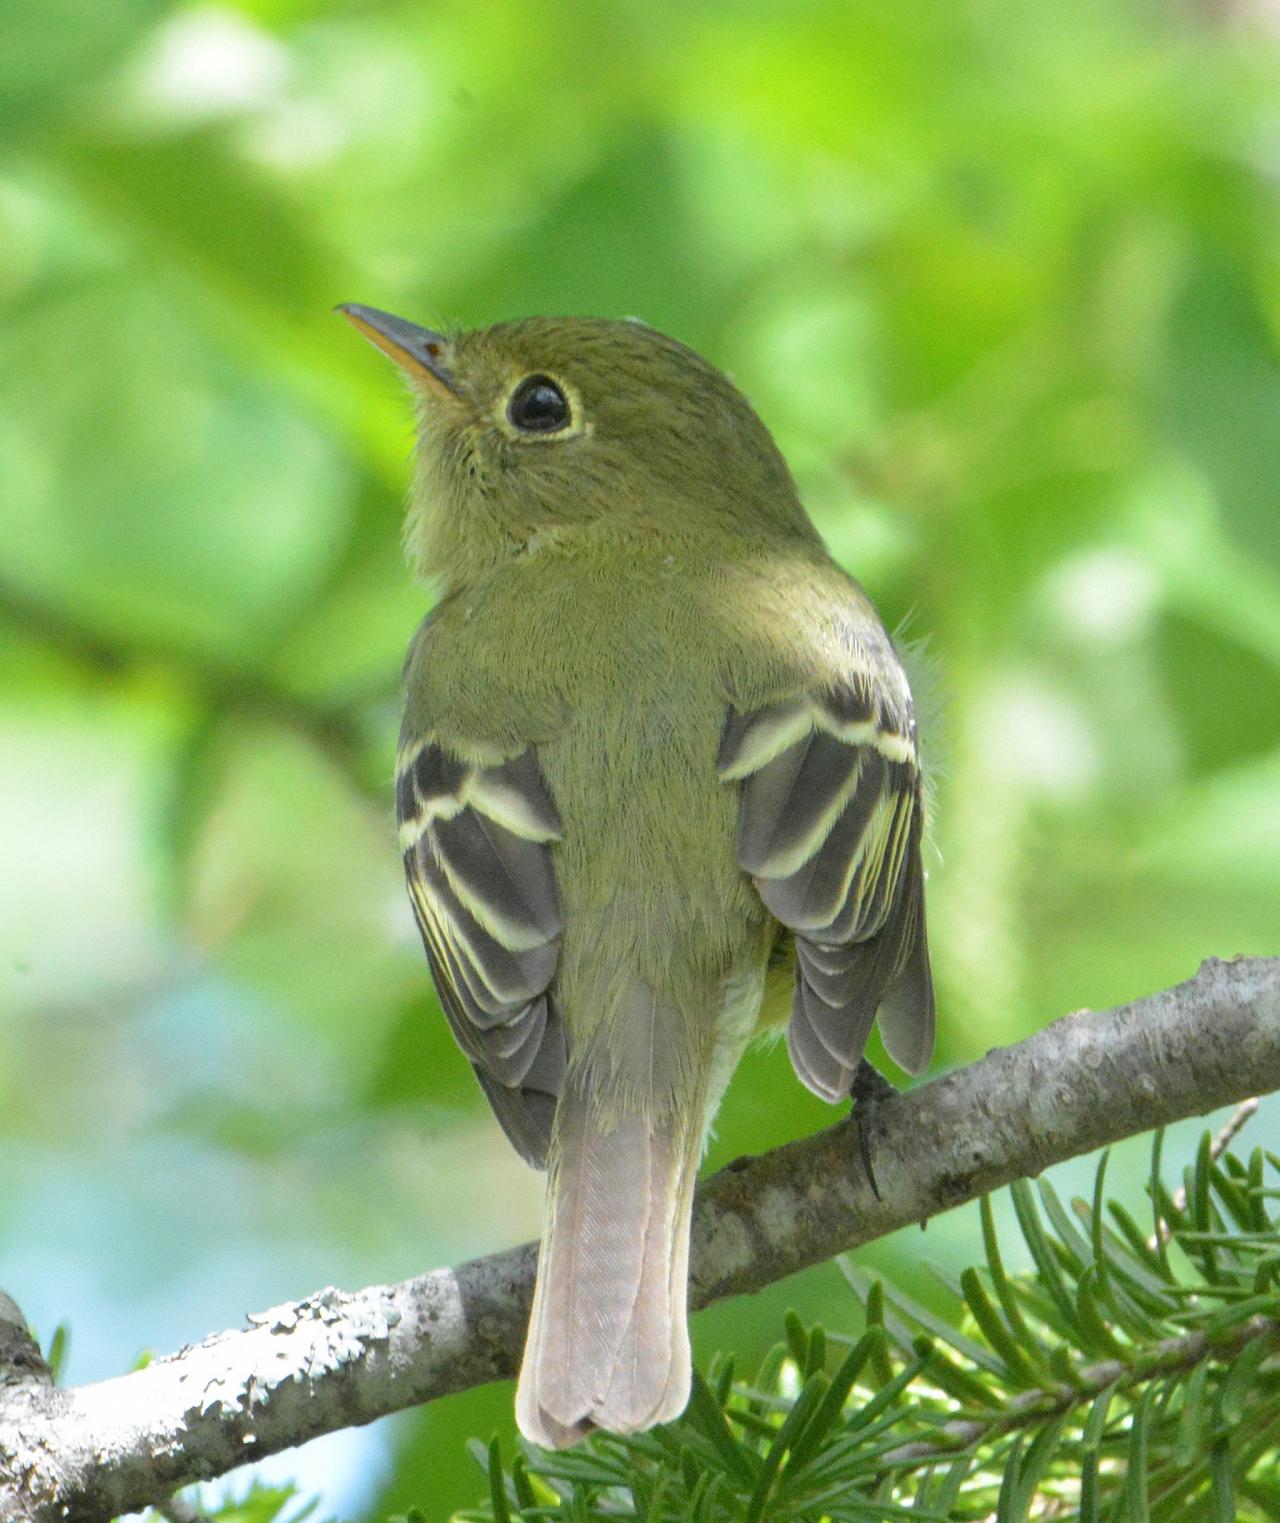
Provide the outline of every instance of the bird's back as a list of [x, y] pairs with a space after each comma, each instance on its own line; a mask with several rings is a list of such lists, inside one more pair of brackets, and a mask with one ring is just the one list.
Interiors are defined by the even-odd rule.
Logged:
[[[600, 1065], [627, 1075], [637, 1035], [631, 1003], [637, 982], [661, 995], [669, 1029], [656, 1033], [660, 1051], [683, 1073], [700, 1064], [691, 1046], [713, 1041], [724, 982], [747, 962], [762, 963], [766, 914], [736, 862], [737, 799], [716, 777], [715, 760], [728, 703], [724, 639], [709, 590], [715, 574], [715, 555], [684, 546], [638, 556], [634, 551], [588, 558], [543, 548], [439, 610], [413, 659], [431, 672], [431, 680], [408, 685], [422, 706], [406, 723], [461, 742], [512, 750], [532, 743], [564, 826], [553, 853], [565, 931], [554, 990], [565, 1023], [571, 1067], [594, 1057], [614, 1060]], [[504, 637], [508, 623], [545, 630], [517, 649]]]

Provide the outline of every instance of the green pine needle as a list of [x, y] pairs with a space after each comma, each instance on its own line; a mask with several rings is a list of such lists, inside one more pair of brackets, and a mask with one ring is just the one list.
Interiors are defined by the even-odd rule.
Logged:
[[[506, 1472], [496, 1443], [475, 1448], [490, 1480], [488, 1502], [465, 1517], [503, 1523], [578, 1523], [617, 1517], [652, 1523], [885, 1523], [889, 1520], [1032, 1520], [1071, 1517], [1127, 1523], [1280, 1519], [1280, 1166], [1271, 1154], [1217, 1158], [1207, 1137], [1176, 1196], [1164, 1185], [1156, 1140], [1150, 1188], [1155, 1229], [1151, 1235], [1105, 1193], [1105, 1156], [1089, 1199], [1066, 1206], [1049, 1186], [1013, 1185], [1015, 1215], [1035, 1267], [1021, 1276], [1006, 1271], [989, 1200], [982, 1203], [983, 1265], [963, 1272], [953, 1321], [841, 1262], [857, 1300], [843, 1329], [807, 1327], [794, 1312], [751, 1382], [735, 1381], [733, 1360], [713, 1361], [709, 1380], [696, 1373], [689, 1407], [677, 1423], [631, 1439], [599, 1435], [574, 1449], [551, 1455], [527, 1445]], [[834, 1343], [844, 1355], [830, 1375], [826, 1354]]]

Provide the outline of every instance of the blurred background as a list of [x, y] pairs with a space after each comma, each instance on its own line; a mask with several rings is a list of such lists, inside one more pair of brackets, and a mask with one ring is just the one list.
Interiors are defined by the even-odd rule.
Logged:
[[[682, 3], [366, 0], [6, 0], [0, 12], [0, 1277], [44, 1335], [71, 1322], [70, 1380], [95, 1379], [320, 1286], [390, 1280], [534, 1235], [542, 1191], [501, 1138], [439, 1016], [402, 889], [389, 791], [402, 651], [430, 596], [405, 570], [398, 540], [413, 433], [398, 374], [329, 310], [354, 299], [440, 325], [555, 311], [644, 317], [729, 369], [775, 432], [829, 543], [908, 638], [927, 642], [935, 816], [928, 888], [941, 1021], [937, 1067], [965, 1062], [1074, 1008], [1119, 1002], [1190, 976], [1203, 956], [1280, 951], [1280, 19], [1274, 7], [1139, 0]], [[433, 1523], [483, 1489], [464, 1439], [511, 1431], [510, 1387], [493, 1387], [280, 1458], [270, 1467], [352, 1520], [417, 1503]], [[723, 1111], [712, 1165], [831, 1122], [774, 1050], [750, 1055]], [[786, 1305], [837, 1326], [853, 1320], [852, 1298], [829, 1266], [695, 1320], [699, 1352], [734, 1346], [749, 1362], [776, 1340]], [[964, 1264], [978, 1255], [973, 1218], [961, 1212], [860, 1257], [941, 1305], [921, 1260]]]

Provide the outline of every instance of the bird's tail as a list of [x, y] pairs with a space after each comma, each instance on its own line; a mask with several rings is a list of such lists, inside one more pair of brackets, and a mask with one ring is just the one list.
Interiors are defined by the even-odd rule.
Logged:
[[566, 1447], [598, 1427], [617, 1434], [642, 1430], [680, 1415], [689, 1396], [691, 1369], [687, 1321], [687, 1267], [692, 1195], [702, 1141], [700, 1115], [679, 1115], [671, 1105], [656, 1116], [637, 1111], [600, 1113], [599, 1101], [571, 1082], [558, 1103], [547, 1196], [547, 1209], [529, 1329], [516, 1400], [516, 1419], [524, 1436], [546, 1447]]

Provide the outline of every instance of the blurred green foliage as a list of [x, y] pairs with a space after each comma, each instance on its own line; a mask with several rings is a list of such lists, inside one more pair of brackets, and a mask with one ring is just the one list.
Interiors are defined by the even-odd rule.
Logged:
[[[830, 542], [894, 623], [929, 642], [935, 813], [929, 889], [944, 1063], [958, 1063], [1076, 1006], [1118, 1001], [1186, 976], [1203, 955], [1277, 951], [1280, 874], [1280, 205], [1276, 189], [1277, 5], [1134, 0], [787, 0], [422, 4], [414, 0], [8, 0], [0, 9], [0, 474], [4, 502], [0, 609], [0, 1280], [41, 1326], [72, 1318], [71, 1379], [90, 1378], [324, 1282], [387, 1279], [531, 1234], [538, 1224], [540, 1185], [504, 1147], [436, 1010], [400, 886], [388, 791], [402, 650], [430, 597], [406, 575], [397, 543], [412, 424], [395, 372], [328, 313], [343, 299], [464, 325], [544, 310], [644, 316], [729, 368], [773, 427]], [[478, 1493], [463, 1438], [510, 1427], [509, 1392], [493, 1388], [406, 1419], [344, 1466], [370, 1517], [432, 1497], [440, 1516]], [[776, 1050], [751, 1054], [724, 1107], [712, 1164], [827, 1122]], [[758, 1358], [788, 1301], [817, 1320], [838, 1278], [832, 1268], [695, 1322], [698, 1343]], [[916, 1241], [895, 1240], [869, 1258], [911, 1279]]]

